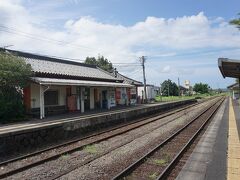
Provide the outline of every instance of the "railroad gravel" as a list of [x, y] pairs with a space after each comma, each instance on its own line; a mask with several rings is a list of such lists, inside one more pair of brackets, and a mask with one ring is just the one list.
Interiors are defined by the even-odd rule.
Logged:
[[136, 139], [129, 143], [119, 148], [100, 158], [95, 160], [88, 164], [60, 178], [62, 179], [110, 179], [119, 172], [132, 163], [136, 159], [144, 154], [150, 149], [156, 145], [159, 141], [163, 140], [176, 129], [178, 128], [194, 117], [198, 113], [202, 110], [196, 108], [196, 111], [188, 113], [184, 118], [181, 118], [176, 121], [170, 123], [165, 126], [158, 129], [146, 135]]

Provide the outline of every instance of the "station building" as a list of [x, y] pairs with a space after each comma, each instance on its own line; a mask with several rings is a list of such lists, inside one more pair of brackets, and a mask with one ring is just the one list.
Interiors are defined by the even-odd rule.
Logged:
[[[128, 84], [134, 85], [131, 88], [127, 88], [127, 93], [128, 97], [127, 101], [132, 105], [136, 105], [138, 102], [138, 88], [142, 86], [143, 84], [142, 82], [138, 81], [135, 80], [125, 76], [116, 71], [116, 69], [115, 68], [114, 75], [115, 77], [119, 79], [123, 80], [123, 83]], [[120, 104], [124, 104], [122, 96], [123, 92], [124, 94], [124, 89], [122, 88], [116, 88], [116, 101], [117, 105]]]
[[[113, 76], [113, 74], [107, 72], [94, 65], [90, 65], [73, 61], [49, 57], [45, 56], [10, 50], [3, 50], [6, 52], [21, 58], [28, 64], [30, 64], [33, 70], [33, 76], [30, 81], [30, 85], [23, 90], [24, 98], [24, 102], [27, 112], [31, 114], [40, 115], [40, 119], [44, 119], [46, 115], [53, 114], [57, 114], [65, 112], [72, 112], [77, 111], [82, 112], [95, 109], [109, 109], [118, 105], [119, 104], [128, 105], [129, 94], [127, 93], [135, 86], [127, 83], [125, 83], [122, 79]], [[121, 89], [121, 94], [118, 96], [118, 89]]]

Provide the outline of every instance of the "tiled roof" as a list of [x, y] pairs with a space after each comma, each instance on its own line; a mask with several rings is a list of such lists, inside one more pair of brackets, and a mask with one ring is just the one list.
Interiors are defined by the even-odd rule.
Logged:
[[122, 80], [123, 80], [124, 83], [130, 84], [134, 85], [139, 86], [143, 85], [143, 83], [139, 81], [137, 81], [128, 77], [127, 77], [123, 75], [118, 72], [117, 73], [116, 75], [118, 76], [116, 77]]
[[73, 61], [65, 60], [57, 58], [53, 58], [51, 57], [33, 54], [17, 51], [10, 50], [6, 50], [6, 52], [8, 52], [17, 56], [24, 59], [26, 63], [30, 64], [34, 72], [39, 73], [58, 75], [69, 76], [75, 77], [80, 79], [83, 78], [107, 80], [116, 81], [121, 79], [119, 79], [114, 77], [112, 74], [105, 71], [101, 69], [94, 65], [90, 65]]
[[54, 74], [65, 75], [81, 77], [94, 78], [100, 79], [104, 79], [117, 80], [113, 76], [96, 67], [90, 67], [78, 65], [55, 62], [29, 58], [24, 58], [26, 62], [26, 63], [31, 64], [32, 68], [35, 71], [33, 72], [47, 73]]

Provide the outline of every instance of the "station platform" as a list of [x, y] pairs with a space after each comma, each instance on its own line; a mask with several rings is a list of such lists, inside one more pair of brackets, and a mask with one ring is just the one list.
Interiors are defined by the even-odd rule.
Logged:
[[239, 140], [240, 130], [240, 106], [238, 101], [227, 98], [224, 102], [218, 111], [205, 132], [198, 143], [184, 166], [176, 179], [181, 180], [216, 180], [214, 179], [221, 180], [240, 180], [240, 144]]
[[50, 117], [43, 120], [35, 120], [9, 125], [4, 125], [0, 126], [0, 161], [2, 161], [17, 155], [25, 154], [29, 152], [37, 150], [53, 145], [58, 144], [81, 137], [89, 133], [98, 131], [105, 128], [118, 124], [133, 120], [137, 118], [164, 111], [177, 107], [184, 105], [195, 103], [197, 101], [194, 99], [180, 101], [148, 104], [129, 107], [124, 107], [107, 111], [95, 111], [83, 114], [68, 114]]

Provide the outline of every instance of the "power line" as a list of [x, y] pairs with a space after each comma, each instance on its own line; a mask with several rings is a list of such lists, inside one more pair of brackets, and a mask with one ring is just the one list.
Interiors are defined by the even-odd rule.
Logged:
[[8, 33], [17, 35], [26, 37], [32, 39], [43, 41], [51, 43], [54, 43], [60, 45], [65, 45], [72, 46], [77, 48], [81, 48], [82, 50], [82, 48], [91, 50], [95, 50], [92, 48], [91, 48], [84, 46], [75, 44], [65, 41], [53, 39], [41, 36], [28, 33], [24, 32], [14, 28], [5, 26], [4, 25], [0, 25], [0, 31], [3, 31]]
[[[59, 45], [65, 46], [67, 45], [72, 46], [78, 48], [92, 49], [93, 50], [92, 48], [89, 48], [85, 46], [78, 45], [64, 41], [52, 39], [51, 38], [47, 38], [43, 36], [36, 35], [24, 32], [12, 27], [8, 27], [0, 24], [0, 31], [1, 31], [12, 34], [24, 37], [41, 41], [44, 41], [49, 43], [53, 43]], [[112, 63], [113, 65], [118, 66], [137, 66], [140, 64], [136, 63], [127, 63], [115, 62], [117, 63]], [[80, 59], [70, 58], [65, 58], [56, 56], [52, 56], [48, 55], [49, 57], [65, 59], [70, 60], [79, 61], [83, 62], [85, 60]], [[131, 57], [134, 57], [132, 54]]]
[[[24, 32], [20, 30], [15, 27], [11, 26], [12, 27], [0, 24], [0, 31], [1, 31], [12, 34], [24, 37], [41, 41], [44, 41], [49, 43], [53, 43], [58, 45], [62, 45], [66, 46], [66, 45], [78, 48], [81, 48], [88, 49], [89, 52], [91, 50], [98, 51], [100, 50], [89, 47], [72, 43], [70, 42], [60, 40], [52, 39], [47, 37], [41, 36], [34, 34]], [[135, 55], [128, 55], [124, 57], [133, 57], [137, 58], [137, 56]]]

